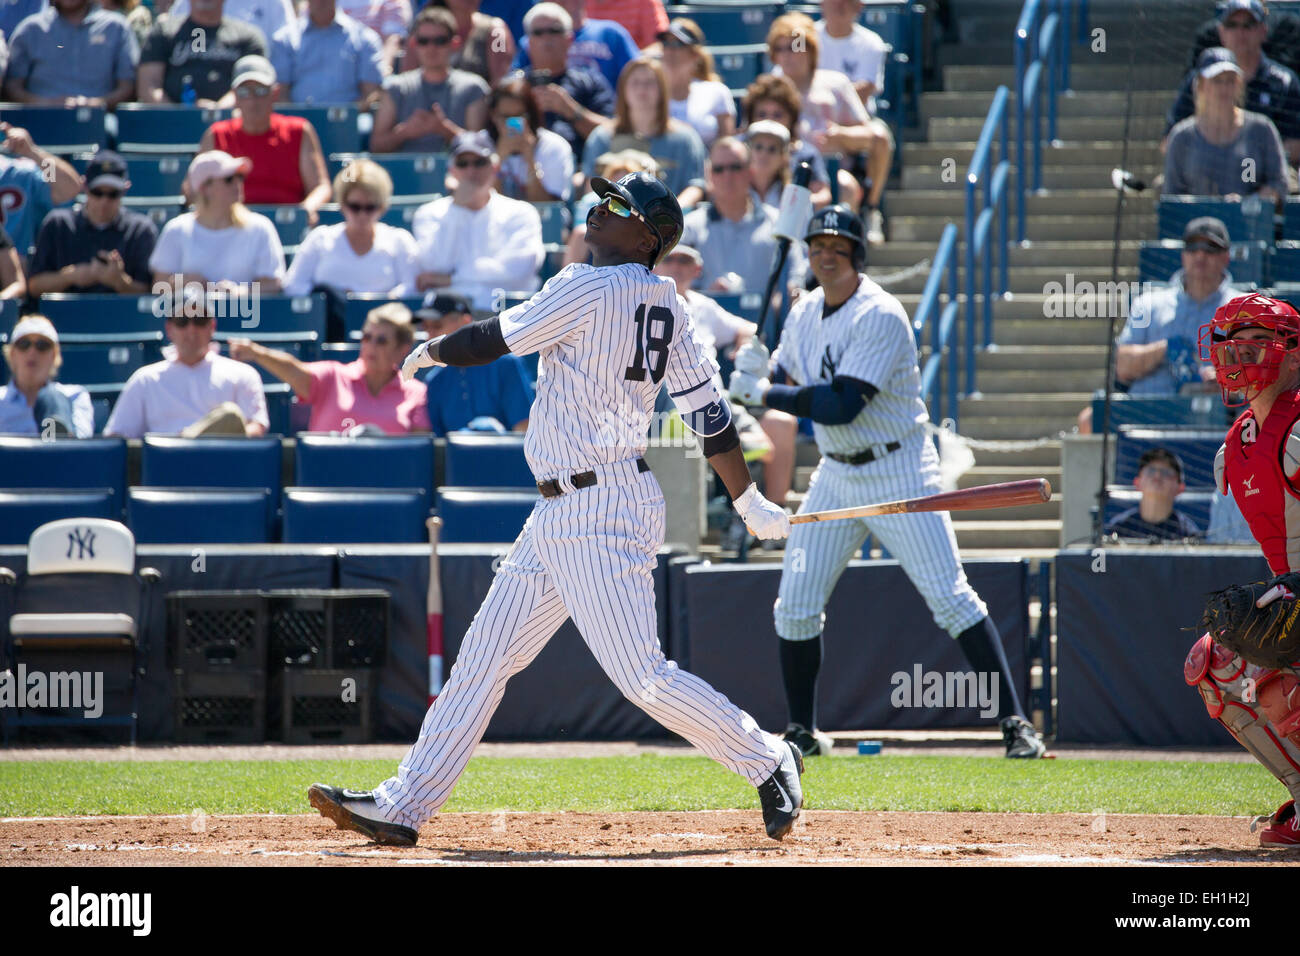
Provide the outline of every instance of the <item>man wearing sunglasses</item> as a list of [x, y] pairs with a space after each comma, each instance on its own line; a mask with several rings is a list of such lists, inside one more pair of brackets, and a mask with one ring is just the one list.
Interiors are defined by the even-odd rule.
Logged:
[[95, 154], [85, 169], [86, 199], [80, 207], [56, 209], [46, 217], [39, 232], [30, 265], [29, 291], [34, 296], [57, 292], [116, 294], [144, 294], [149, 290], [150, 274], [148, 261], [157, 240], [157, 228], [148, 217], [123, 207], [122, 200], [130, 188], [127, 163], [117, 154], [106, 149]]
[[411, 33], [411, 46], [418, 67], [386, 79], [376, 110], [370, 144], [371, 152], [442, 152], [461, 132], [482, 130], [486, 124], [489, 87], [485, 80], [476, 74], [450, 67], [451, 56], [461, 45], [454, 16], [446, 7], [427, 6], [416, 16]]
[[104, 429], [104, 434], [138, 439], [146, 434], [180, 435], [187, 437], [209, 434], [260, 436], [266, 433], [269, 421], [261, 378], [251, 365], [222, 356], [212, 345], [216, 324], [212, 304], [201, 291], [162, 295], [160, 304], [165, 315], [165, 331], [170, 345], [163, 350], [164, 360], [140, 368], [127, 380]]
[[456, 184], [453, 193], [420, 206], [412, 220], [412, 230], [419, 248], [418, 290], [445, 289], [469, 296], [476, 310], [495, 311], [500, 308], [499, 296], [505, 292], [534, 292], [539, 286], [538, 271], [545, 256], [540, 217], [534, 205], [501, 195], [493, 188], [500, 166], [490, 135], [482, 131], [458, 135], [451, 149], [451, 174]]
[[603, 670], [630, 701], [758, 788], [767, 835], [782, 840], [800, 814], [802, 757], [798, 749], [760, 730], [754, 720], [703, 681], [666, 660], [657, 640], [653, 571], [664, 536], [665, 500], [642, 456], [657, 395], [666, 386], [685, 422], [702, 440], [703, 453], [725, 483], [742, 518], [764, 539], [788, 535], [788, 515], [760, 495], [750, 477], [727, 401], [715, 383], [717, 367], [702, 348], [673, 281], [650, 271], [681, 237], [682, 214], [676, 198], [658, 179], [638, 172], [614, 182], [594, 177], [592, 187], [601, 200], [587, 215], [592, 264], [568, 265], [527, 303], [417, 346], [401, 368], [405, 379], [423, 367], [480, 365], [506, 354], [539, 353], [540, 372], [524, 450], [541, 495], [462, 642], [455, 666], [396, 775], [371, 792], [315, 784], [309, 790], [310, 803], [342, 829], [359, 831], [379, 843], [408, 846], [448, 798], [503, 695], [507, 678], [526, 667], [570, 615]]

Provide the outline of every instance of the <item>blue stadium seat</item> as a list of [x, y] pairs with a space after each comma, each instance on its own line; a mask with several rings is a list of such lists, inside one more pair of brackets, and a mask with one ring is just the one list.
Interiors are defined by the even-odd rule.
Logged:
[[1169, 449], [1181, 458], [1184, 468], [1184, 481], [1188, 489], [1205, 489], [1214, 487], [1213, 467], [1216, 454], [1223, 441], [1223, 430], [1177, 429], [1159, 429], [1136, 426], [1121, 426], [1116, 441], [1116, 464], [1115, 483], [1122, 485], [1130, 484], [1135, 476], [1139, 459], [1147, 448], [1158, 446]]
[[396, 301], [402, 303], [413, 312], [421, 306], [424, 297], [419, 296], [394, 299], [382, 294], [360, 293], [350, 293], [347, 298], [344, 315], [344, 329], [349, 340], [359, 339], [362, 328], [369, 313], [387, 302]]
[[142, 441], [140, 465], [140, 485], [152, 487], [266, 488], [277, 502], [281, 489], [282, 450], [280, 439], [272, 437], [257, 438], [219, 437], [191, 439], [147, 435]]
[[540, 216], [542, 227], [542, 240], [545, 245], [562, 245], [565, 241], [565, 232], [569, 224], [569, 214], [566, 203], [561, 202], [541, 202], [533, 204]]
[[26, 129], [37, 146], [51, 153], [63, 155], [94, 151], [106, 144], [105, 111], [102, 107], [83, 106], [72, 108], [57, 106], [38, 106], [14, 104], [3, 104], [3, 119], [14, 126]]
[[326, 488], [419, 489], [427, 512], [433, 494], [433, 441], [429, 435], [355, 438], [315, 434], [303, 434], [298, 437], [296, 446], [295, 483], [300, 486]]
[[115, 490], [87, 488], [73, 491], [64, 489], [35, 488], [21, 491], [0, 490], [0, 545], [19, 545], [26, 546], [33, 531], [48, 522], [66, 518], [104, 518], [116, 520], [121, 517], [121, 508], [114, 503]]
[[1288, 197], [1284, 202], [1282, 211], [1283, 223], [1282, 238], [1289, 240], [1300, 240], [1300, 197]]
[[128, 499], [128, 523], [139, 544], [259, 544], [271, 541], [275, 510], [270, 491], [262, 488], [225, 489], [197, 488], [130, 488]]
[[254, 205], [249, 207], [252, 211], [267, 217], [275, 226], [282, 245], [287, 251], [297, 247], [303, 240], [309, 230], [306, 210], [296, 205], [276, 205]]
[[669, 18], [686, 17], [694, 21], [703, 31], [707, 45], [764, 43], [770, 26], [781, 8], [780, 4], [751, 4], [739, 2], [697, 3], [667, 7]]
[[1300, 283], [1300, 241], [1290, 240], [1280, 240], [1275, 245], [1271, 262], [1270, 282], [1294, 285]]
[[[1181, 396], [1136, 396], [1125, 394], [1114, 394], [1111, 399], [1110, 418], [1110, 431], [1115, 434], [1122, 425], [1137, 425], [1151, 427], [1193, 427], [1226, 429], [1234, 416], [1231, 411], [1223, 406], [1217, 394]], [[1092, 401], [1094, 431], [1100, 433], [1105, 414], [1105, 399], [1099, 389]]]
[[306, 296], [262, 295], [255, 300], [256, 310], [249, 309], [246, 301], [237, 299], [231, 302], [225, 316], [218, 309], [217, 330], [254, 338], [267, 335], [314, 335], [316, 343], [324, 340], [326, 329], [326, 305], [323, 293], [314, 293]]
[[427, 154], [377, 153], [368, 155], [354, 154], [334, 154], [329, 157], [332, 175], [352, 160], [360, 158], [369, 158], [384, 168], [393, 180], [393, 199], [428, 201], [446, 192], [445, 183], [449, 158], [447, 154]]
[[[128, 167], [128, 179], [131, 185], [126, 202], [138, 211], [141, 204], [174, 206], [179, 209], [182, 202], [182, 189], [192, 157], [189, 153], [171, 155], [135, 155], [124, 157]], [[71, 163], [82, 175], [94, 154], [88, 152], [75, 156]]]
[[[1255, 288], [1269, 284], [1273, 280], [1270, 276], [1271, 243], [1260, 240], [1233, 243], [1230, 252], [1230, 269], [1234, 286], [1241, 288]], [[1167, 283], [1182, 266], [1181, 258], [1183, 245], [1181, 239], [1145, 240], [1139, 245], [1139, 281]]]
[[[1208, 530], [1210, 518], [1211, 500], [1217, 492], [1211, 491], [1186, 491], [1178, 496], [1174, 506], [1196, 524], [1202, 533]], [[1109, 523], [1123, 512], [1138, 506], [1141, 498], [1141, 492], [1132, 487], [1113, 486], [1108, 488], [1105, 523]]]
[[330, 360], [348, 364], [359, 358], [360, 350], [360, 342], [345, 342], [341, 343], [323, 343], [319, 351], [320, 360]]
[[6, 334], [17, 323], [19, 315], [19, 304], [18, 300], [12, 299], [4, 299], [0, 301], [0, 329], [3, 329]]
[[296, 407], [295, 400], [291, 387], [284, 383], [264, 383], [263, 388], [264, 398], [266, 402], [269, 422], [268, 435], [277, 436], [289, 436], [294, 434], [295, 430], [292, 426], [292, 409]]
[[98, 343], [74, 343], [65, 337], [60, 349], [63, 362], [60, 372], [60, 379], [66, 382], [84, 385], [125, 383], [136, 370], [156, 360], [156, 347], [141, 341], [119, 342], [109, 345]]
[[709, 47], [714, 58], [716, 70], [721, 80], [731, 90], [743, 90], [765, 70], [766, 45], [754, 45]]
[[1239, 202], [1232, 202], [1216, 197], [1174, 195], [1161, 197], [1158, 207], [1158, 225], [1160, 239], [1181, 239], [1185, 227], [1192, 219], [1204, 216], [1212, 216], [1223, 221], [1233, 242], [1260, 240], [1271, 243], [1274, 236], [1274, 208], [1272, 203], [1251, 197]]
[[724, 310], [735, 315], [753, 322], [757, 321], [761, 311], [762, 292], [752, 292], [731, 293], [709, 292], [704, 293], [715, 300]]
[[284, 502], [283, 541], [287, 543], [347, 544], [360, 543], [423, 543], [428, 541], [425, 519], [428, 513], [427, 500], [423, 489], [325, 488], [290, 487], [285, 489]]
[[360, 152], [362, 147], [361, 136], [358, 126], [358, 109], [352, 104], [318, 105], [277, 103], [274, 111], [281, 114], [303, 117], [309, 121], [319, 136], [324, 155]]
[[47, 441], [34, 437], [0, 436], [0, 486], [10, 489], [110, 489], [114, 513], [103, 516], [118, 519], [122, 513], [126, 483], [126, 441], [120, 438], [98, 438], [74, 440]]
[[116, 111], [118, 125], [117, 148], [122, 154], [137, 153], [164, 154], [196, 152], [202, 135], [213, 122], [231, 117], [231, 110], [212, 110], [180, 105], [159, 105], [132, 103], [121, 103]]
[[441, 540], [448, 543], [485, 542], [510, 542], [517, 538], [526, 520], [540, 497], [536, 491], [502, 490], [488, 490], [448, 487], [441, 487], [439, 491], [439, 516], [442, 520]]
[[[161, 310], [155, 315], [154, 308], [158, 300], [153, 296], [105, 295], [50, 293], [41, 297], [41, 312], [52, 322], [62, 335], [153, 333], [162, 332], [164, 325]], [[6, 333], [11, 326], [5, 324]]]
[[146, 216], [151, 220], [160, 232], [167, 222], [186, 211], [180, 203], [160, 202], [151, 197], [142, 197], [138, 198], [127, 195], [123, 200], [123, 205], [133, 211]]
[[469, 432], [453, 432], [447, 435], [445, 458], [445, 481], [447, 485], [468, 488], [495, 488], [534, 489], [536, 481], [525, 459], [522, 435], [481, 434]]

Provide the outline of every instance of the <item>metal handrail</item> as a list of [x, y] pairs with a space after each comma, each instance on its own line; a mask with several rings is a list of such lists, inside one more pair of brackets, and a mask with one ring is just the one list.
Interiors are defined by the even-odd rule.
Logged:
[[[959, 306], [958, 259], [957, 253], [958, 229], [951, 221], [944, 227], [921, 299], [914, 315], [913, 327], [918, 347], [928, 324], [930, 333], [930, 355], [921, 376], [921, 391], [934, 419], [941, 422], [947, 419], [958, 420], [957, 380], [958, 376], [958, 354], [954, 333]], [[945, 349], [949, 360], [945, 379], [946, 389], [941, 393], [939, 387], [939, 374]], [[945, 273], [947, 280], [947, 302], [940, 313], [940, 296]]]
[[[965, 261], [966, 321], [965, 350], [966, 362], [965, 391], [968, 395], [976, 393], [976, 264], [983, 265], [979, 290], [983, 300], [981, 347], [986, 349], [992, 341], [993, 257], [1000, 256], [997, 295], [1005, 294], [1008, 288], [1008, 215], [1010, 160], [1008, 153], [1008, 134], [1010, 93], [1005, 85], [997, 88], [966, 176], [965, 216]], [[1000, 158], [996, 166], [991, 165], [995, 136], [1000, 142]], [[976, 195], [983, 185], [983, 203], [977, 212]], [[994, 224], [1000, 224], [1000, 241], [993, 241]]]
[[[1030, 167], [1026, 157], [1027, 141], [1032, 140], [1032, 189], [1036, 192], [1042, 189], [1043, 101], [1046, 97], [1047, 139], [1054, 142], [1058, 136], [1058, 100], [1061, 92], [1070, 88], [1070, 51], [1074, 36], [1074, 7], [1079, 6], [1079, 34], [1086, 38], [1086, 0], [1026, 0], [1016, 27], [1014, 37], [1015, 65], [1015, 88], [1017, 96], [1017, 243], [1026, 241], [1027, 198], [1030, 188]], [[1032, 136], [1026, 129], [1027, 117], [1032, 119]]]

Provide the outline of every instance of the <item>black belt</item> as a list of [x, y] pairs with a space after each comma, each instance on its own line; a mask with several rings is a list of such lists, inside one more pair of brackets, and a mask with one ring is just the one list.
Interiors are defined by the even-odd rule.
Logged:
[[[868, 448], [860, 452], [848, 455], [833, 453], [826, 453], [828, 457], [838, 462], [850, 465], [860, 465], [870, 463], [880, 457], [872, 449]], [[900, 442], [890, 442], [884, 446], [886, 453], [891, 453], [902, 447]]]
[[[598, 484], [597, 474], [592, 470], [570, 475], [570, 481], [575, 489], [585, 488]], [[564, 493], [557, 479], [552, 479], [537, 483], [537, 488], [544, 498], [554, 498]], [[650, 470], [648, 465], [643, 458], [637, 458], [636, 463], [639, 474]]]

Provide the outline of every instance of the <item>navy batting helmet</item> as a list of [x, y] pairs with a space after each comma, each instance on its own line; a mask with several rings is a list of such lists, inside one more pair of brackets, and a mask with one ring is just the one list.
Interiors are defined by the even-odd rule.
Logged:
[[652, 268], [676, 245], [684, 230], [683, 213], [676, 197], [658, 177], [644, 172], [629, 173], [614, 183], [598, 176], [592, 179], [592, 190], [602, 199], [609, 194], [617, 196], [647, 225], [658, 240], [659, 244], [648, 265]]
[[814, 237], [829, 235], [846, 237], [853, 242], [853, 265], [859, 272], [866, 268], [866, 248], [863, 224], [859, 216], [845, 205], [833, 205], [816, 212], [811, 218], [804, 241], [809, 243]]

